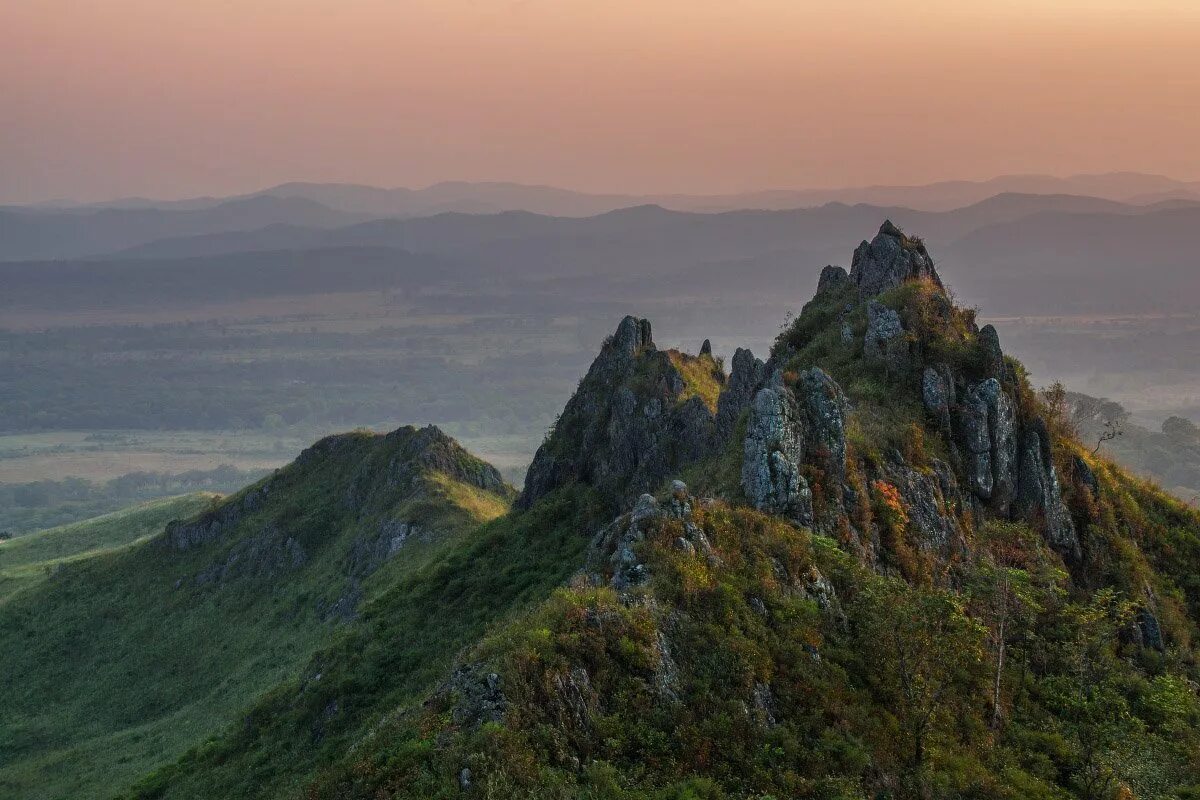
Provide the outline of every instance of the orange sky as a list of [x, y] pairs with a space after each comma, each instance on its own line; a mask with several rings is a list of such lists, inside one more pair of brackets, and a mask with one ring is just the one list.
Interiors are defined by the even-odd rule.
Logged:
[[1200, 179], [1200, 0], [840, 0], [514, 0], [0, 0], [0, 201], [232, 193], [292, 179], [418, 186], [446, 179], [515, 180], [592, 190], [710, 192], [980, 178], [1011, 172], [1069, 173], [1131, 169]]

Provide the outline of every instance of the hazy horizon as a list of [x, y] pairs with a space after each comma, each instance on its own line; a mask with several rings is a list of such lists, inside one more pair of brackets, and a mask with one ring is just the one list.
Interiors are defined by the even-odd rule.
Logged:
[[376, 0], [159, 4], [144, 0], [77, 4], [51, 0], [0, 7], [0, 27], [9, 32], [0, 72], [7, 117], [0, 135], [0, 202], [93, 201], [136, 196], [162, 198], [236, 194], [294, 180], [413, 187], [448, 181], [512, 181], [592, 192], [715, 194], [768, 189], [908, 185], [1015, 174], [1063, 175], [1132, 171], [1199, 179], [1193, 144], [1200, 136], [1198, 52], [1200, 7], [1182, 0], [1020, 2], [982, 7], [938, 0], [917, 12], [892, 0], [813, 5], [757, 0], [733, 8], [717, 3], [603, 4], [432, 2], [384, 3]]
[[[128, 200], [169, 203], [191, 200], [223, 200], [256, 195], [287, 186], [351, 186], [388, 191], [423, 191], [445, 186], [462, 185], [467, 186], [508, 185], [533, 189], [561, 190], [585, 195], [644, 198], [651, 202], [656, 198], [674, 196], [701, 198], [792, 192], [817, 194], [876, 189], [920, 189], [941, 184], [965, 183], [981, 184], [1008, 179], [1041, 178], [1060, 180], [1125, 176], [1141, 176], [1183, 183], [1200, 183], [1200, 179], [1183, 176], [1125, 170], [1110, 170], [1091, 173], [1012, 173], [965, 177], [950, 177], [918, 183], [886, 183], [831, 185], [758, 186], [724, 192], [674, 192], [654, 190], [638, 191], [596, 191], [560, 184], [526, 182], [519, 180], [486, 180], [448, 179], [416, 184], [388, 184], [337, 180], [321, 181], [295, 178], [229, 192], [206, 193], [190, 192], [184, 189], [173, 195], [145, 195], [131, 194], [84, 198], [78, 197], [49, 197], [20, 201], [9, 201], [10, 206], [34, 206], [110, 204]], [[1101, 196], [1103, 192], [1088, 195], [1081, 190], [1079, 196]], [[846, 201], [829, 200], [819, 203], [840, 202]], [[968, 201], [961, 205], [970, 205], [978, 201]]]

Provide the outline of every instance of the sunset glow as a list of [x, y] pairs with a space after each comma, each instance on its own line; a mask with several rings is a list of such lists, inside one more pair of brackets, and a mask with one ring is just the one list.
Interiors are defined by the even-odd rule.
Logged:
[[1150, 2], [829, 2], [633, 2], [413, 0], [270, 0], [159, 2], [150, 0], [0, 2], [0, 99], [0, 202], [236, 192], [293, 179], [418, 186], [449, 179], [541, 182], [595, 191], [728, 191], [763, 188], [923, 182], [1021, 172], [1069, 173], [1126, 169], [1200, 179], [1200, 4], [1186, 0]]

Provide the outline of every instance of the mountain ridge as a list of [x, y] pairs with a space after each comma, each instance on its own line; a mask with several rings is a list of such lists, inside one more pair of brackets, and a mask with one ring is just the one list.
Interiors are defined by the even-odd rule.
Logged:
[[1186, 195], [1200, 190], [1200, 182], [1181, 180], [1151, 173], [1117, 172], [1055, 176], [1035, 173], [1002, 175], [983, 180], [946, 180], [929, 184], [891, 185], [884, 184], [812, 189], [773, 189], [711, 194], [662, 193], [595, 193], [545, 185], [497, 181], [444, 181], [420, 188], [371, 186], [363, 184], [295, 181], [228, 197], [157, 201], [140, 198], [74, 206], [87, 208], [110, 207], [200, 208], [226, 200], [262, 196], [303, 197], [338, 206], [350, 212], [387, 216], [436, 213], [451, 210], [492, 212], [521, 209], [571, 216], [584, 216], [620, 207], [653, 202], [681, 210], [724, 210], [749, 207], [776, 208], [820, 205], [832, 201], [911, 205], [924, 210], [944, 210], [976, 202], [994, 194], [1012, 191], [1042, 194], [1069, 193], [1092, 195], [1114, 200], [1129, 200], [1174, 193]]
[[[823, 798], [1185, 797], [1198, 785], [1194, 641], [1200, 589], [1189, 577], [1200, 560], [1200, 515], [1088, 452], [1065, 424], [1061, 397], [1035, 394], [1019, 364], [1003, 355], [995, 330], [950, 301], [924, 242], [887, 222], [855, 250], [850, 269], [825, 267], [817, 294], [782, 332], [765, 362], [740, 349], [728, 377], [705, 343], [697, 356], [657, 349], [647, 321], [627, 316], [609, 338], [534, 461], [516, 510], [481, 532], [485, 548], [446, 562], [377, 621], [376, 638], [317, 655], [299, 679], [266, 696], [225, 736], [144, 779], [134, 797], [386, 797]], [[432, 618], [456, 632], [454, 658], [430, 672], [386, 649]], [[481, 585], [494, 594], [486, 631], [462, 619], [456, 597], [477, 597]], [[516, 591], [494, 578], [534, 564], [540, 578]]]
[[0, 786], [7, 795], [33, 798], [112, 795], [155, 767], [174, 760], [234, 719], [240, 708], [293, 675], [316, 652], [348, 634], [381, 594], [457, 547], [467, 546], [477, 526], [504, 513], [515, 493], [494, 468], [474, 458], [437, 428], [406, 427], [384, 434], [357, 432], [323, 438], [289, 465], [229, 497], [208, 499], [186, 519], [170, 522], [153, 537], [60, 564], [39, 582], [27, 582], [0, 603], [0, 683], [8, 699], [0, 716]]

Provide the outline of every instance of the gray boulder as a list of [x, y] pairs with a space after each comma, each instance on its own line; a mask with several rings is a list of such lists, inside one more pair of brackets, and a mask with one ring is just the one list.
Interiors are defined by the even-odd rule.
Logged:
[[854, 252], [849, 278], [857, 285], [860, 297], [871, 297], [915, 279], [930, 279], [938, 286], [942, 285], [931, 258], [920, 240], [908, 237], [889, 221], [885, 221], [874, 239], [869, 242], [863, 241]]

